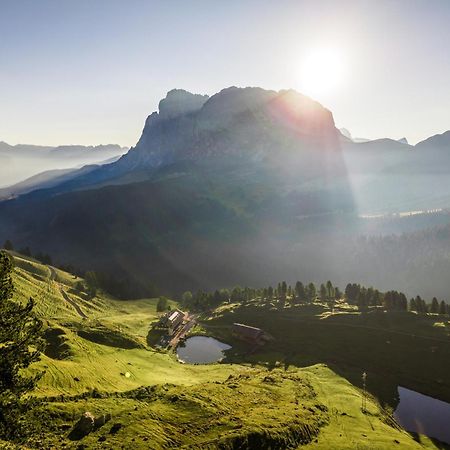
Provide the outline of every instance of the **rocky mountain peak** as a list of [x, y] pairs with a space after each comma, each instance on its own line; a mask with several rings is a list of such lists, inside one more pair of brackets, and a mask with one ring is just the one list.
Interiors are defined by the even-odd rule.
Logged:
[[167, 93], [166, 97], [159, 102], [159, 116], [164, 119], [168, 119], [200, 110], [204, 104], [209, 99], [208, 95], [193, 94], [183, 89], [173, 89]]
[[272, 91], [256, 87], [241, 88], [233, 86], [224, 89], [210, 97], [192, 93], [179, 89], [171, 90], [159, 104], [159, 113], [155, 112], [148, 117], [141, 137], [136, 146], [116, 164], [117, 169], [124, 171], [147, 167], [154, 168], [181, 160], [220, 156], [272, 156], [284, 151], [293, 151], [304, 148], [313, 150], [317, 148], [333, 149], [339, 146], [339, 132], [336, 130], [332, 113], [317, 102], [293, 90]]

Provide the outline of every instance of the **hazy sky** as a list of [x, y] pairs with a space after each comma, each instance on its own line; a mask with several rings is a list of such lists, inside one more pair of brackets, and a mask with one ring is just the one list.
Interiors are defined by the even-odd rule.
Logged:
[[[333, 111], [337, 126], [347, 128], [357, 137], [406, 137], [414, 143], [431, 135], [450, 129], [450, 0], [346, 1], [191, 0], [0, 0], [0, 139], [10, 143], [59, 144], [77, 143], [82, 144], [116, 143], [131, 146], [137, 141], [147, 115], [157, 109], [158, 101], [172, 88], [184, 88], [194, 92], [212, 94], [227, 86], [259, 86], [272, 89], [293, 88], [302, 91], [304, 62], [316, 53], [332, 47], [338, 54], [341, 73], [333, 88], [321, 91], [320, 84], [314, 97]], [[332, 72], [325, 64], [324, 73]]]

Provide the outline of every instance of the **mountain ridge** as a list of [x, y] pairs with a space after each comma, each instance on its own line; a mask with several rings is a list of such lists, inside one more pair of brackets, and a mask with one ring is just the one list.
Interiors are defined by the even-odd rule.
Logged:
[[[158, 109], [147, 117], [141, 136], [137, 143], [121, 156], [118, 160], [92, 171], [87, 176], [84, 170], [74, 174], [69, 182], [62, 180], [60, 185], [55, 184], [56, 191], [66, 192], [72, 190], [89, 189], [110, 184], [123, 183], [122, 178], [131, 183], [133, 178], [125, 175], [129, 173], [147, 171], [149, 178], [154, 170], [163, 165], [172, 164], [184, 159], [194, 159], [226, 155], [235, 157], [237, 152], [247, 151], [254, 158], [261, 158], [268, 154], [263, 141], [274, 137], [267, 134], [267, 128], [277, 124], [283, 126], [298, 138], [308, 141], [307, 145], [313, 145], [346, 151], [360, 149], [366, 151], [373, 148], [377, 152], [409, 149], [413, 150], [432, 147], [437, 140], [440, 145], [446, 145], [446, 138], [450, 136], [450, 131], [442, 134], [433, 136], [415, 145], [411, 145], [403, 138], [398, 140], [387, 138], [359, 141], [353, 141], [350, 133], [346, 129], [338, 130], [335, 126], [332, 113], [317, 102], [291, 89], [276, 91], [253, 87], [240, 88], [232, 85], [211, 96], [192, 93], [183, 89], [171, 89], [159, 103]], [[255, 120], [256, 115], [260, 121], [266, 121], [261, 136], [249, 135], [239, 140], [240, 126]], [[60, 146], [61, 151], [69, 152], [78, 146]], [[277, 145], [276, 140], [269, 147], [271, 152]], [[249, 146], [248, 142], [253, 140], [254, 144]], [[311, 117], [317, 113], [317, 120]], [[249, 126], [245, 132], [252, 130]], [[407, 168], [409, 162], [405, 161]]]
[[432, 146], [437, 147], [441, 149], [446, 149], [450, 151], [450, 130], [449, 130], [442, 133], [434, 135], [416, 144], [416, 147], [421, 148], [427, 148]]
[[0, 145], [0, 160], [3, 162], [0, 165], [0, 187], [7, 187], [17, 183], [22, 182], [26, 179], [45, 171], [67, 169], [75, 169], [88, 164], [100, 164], [107, 160], [122, 155], [128, 149], [115, 144], [110, 144], [94, 146], [70, 145], [64, 145], [55, 147], [49, 146], [41, 146], [22, 144], [12, 145], [2, 142]]

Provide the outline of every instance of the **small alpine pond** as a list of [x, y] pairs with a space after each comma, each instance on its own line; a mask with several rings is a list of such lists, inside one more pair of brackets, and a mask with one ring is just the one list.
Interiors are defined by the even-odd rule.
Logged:
[[204, 336], [194, 336], [189, 338], [181, 345], [177, 346], [177, 357], [180, 362], [194, 364], [207, 364], [221, 361], [224, 357], [224, 352], [232, 347], [213, 338]]

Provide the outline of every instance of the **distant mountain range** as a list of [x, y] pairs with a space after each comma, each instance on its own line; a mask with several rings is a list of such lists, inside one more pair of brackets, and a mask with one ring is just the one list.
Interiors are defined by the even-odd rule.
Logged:
[[[318, 281], [322, 277], [348, 280], [351, 273], [370, 284], [370, 267], [352, 260], [351, 254], [356, 255], [353, 238], [369, 229], [357, 216], [364, 213], [403, 211], [450, 206], [450, 133], [444, 133], [412, 146], [403, 140], [382, 139], [356, 143], [336, 129], [331, 112], [318, 103], [292, 90], [275, 92], [256, 88], [230, 87], [210, 97], [179, 90], [170, 91], [159, 105], [159, 111], [148, 116], [139, 142], [115, 162], [74, 171], [55, 173], [35, 190], [23, 186], [14, 193], [19, 198], [0, 203], [0, 237], [50, 253], [58, 261], [105, 273], [113, 277], [116, 291], [127, 290], [127, 295], [144, 295], [157, 285], [161, 291], [178, 292], [184, 289], [207, 288], [237, 284], [256, 284], [285, 275]], [[379, 288], [415, 289], [414, 280], [403, 280], [403, 286], [385, 286], [377, 281]], [[381, 233], [383, 225], [370, 229], [370, 233]]]
[[82, 146], [78, 145], [51, 147], [52, 146], [18, 145], [10, 145], [4, 142], [0, 142], [0, 188], [9, 186], [22, 181], [41, 172], [63, 169], [76, 168], [89, 164], [98, 164], [118, 157], [125, 153], [129, 149], [116, 145]]
[[[353, 137], [348, 129], [344, 128], [340, 128], [339, 130], [342, 135], [349, 140], [354, 142], [356, 143], [360, 143], [372, 141], [374, 139], [363, 138]], [[404, 144], [409, 144], [407, 139], [404, 137], [397, 140], [397, 141]]]

